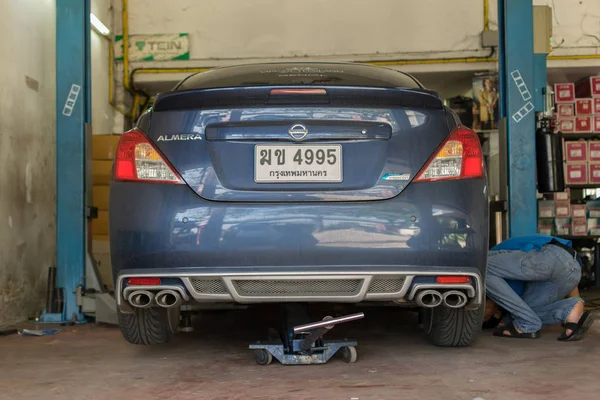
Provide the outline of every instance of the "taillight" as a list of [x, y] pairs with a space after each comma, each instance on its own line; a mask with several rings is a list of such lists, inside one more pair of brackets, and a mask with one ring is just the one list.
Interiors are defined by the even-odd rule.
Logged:
[[436, 278], [436, 282], [440, 284], [461, 284], [470, 283], [472, 279], [468, 276], [439, 276]]
[[151, 143], [141, 131], [134, 129], [123, 134], [120, 139], [118, 145], [114, 168], [114, 177], [115, 181], [144, 181], [151, 182], [180, 184], [184, 183], [182, 179], [174, 169]]
[[154, 286], [161, 285], [161, 280], [160, 278], [148, 277], [131, 277], [133, 278], [128, 278], [127, 283], [130, 286]]
[[483, 156], [479, 139], [477, 133], [463, 126], [460, 126], [453, 131], [436, 152], [428, 161], [425, 166], [417, 176], [414, 181], [430, 181], [462, 179], [480, 178], [484, 176]]

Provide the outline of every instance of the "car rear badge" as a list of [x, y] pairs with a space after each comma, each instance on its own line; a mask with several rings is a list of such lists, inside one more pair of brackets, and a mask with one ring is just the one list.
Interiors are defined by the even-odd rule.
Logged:
[[161, 135], [157, 138], [157, 142], [160, 141], [177, 141], [198, 140], [202, 140], [202, 135], [198, 134], [176, 134], [172, 135]]
[[308, 133], [308, 129], [303, 125], [299, 124], [295, 124], [290, 128], [288, 132], [291, 137], [296, 140], [300, 140], [304, 139], [307, 135]]
[[382, 180], [389, 180], [402, 181], [406, 181], [410, 180], [410, 174], [385, 174], [382, 178]]

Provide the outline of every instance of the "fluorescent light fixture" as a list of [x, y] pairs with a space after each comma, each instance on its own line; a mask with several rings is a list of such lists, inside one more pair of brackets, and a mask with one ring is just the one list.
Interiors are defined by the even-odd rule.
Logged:
[[110, 32], [110, 30], [92, 13], [90, 13], [90, 21], [93, 28], [101, 35], [105, 36], [109, 36]]

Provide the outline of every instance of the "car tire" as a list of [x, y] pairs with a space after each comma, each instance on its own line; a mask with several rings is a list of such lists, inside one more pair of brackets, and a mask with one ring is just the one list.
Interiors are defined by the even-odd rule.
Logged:
[[434, 345], [444, 347], [465, 347], [470, 345], [474, 342], [481, 331], [485, 309], [482, 305], [477, 310], [467, 310], [464, 308], [451, 308], [439, 306], [437, 307], [424, 309], [424, 316], [423, 320], [425, 330]]
[[128, 314], [118, 311], [118, 317], [119, 327], [123, 336], [129, 343], [141, 345], [152, 345], [165, 343], [169, 342], [173, 334], [178, 331], [179, 321], [179, 308], [165, 308], [152, 307], [148, 308], [134, 308], [132, 314]]

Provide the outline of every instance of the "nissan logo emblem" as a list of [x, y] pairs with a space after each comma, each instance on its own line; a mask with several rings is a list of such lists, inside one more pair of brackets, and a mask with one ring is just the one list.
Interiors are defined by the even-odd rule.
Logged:
[[307, 135], [308, 133], [308, 129], [303, 125], [299, 124], [295, 124], [290, 128], [288, 132], [291, 137], [296, 140], [300, 140], [304, 139]]

